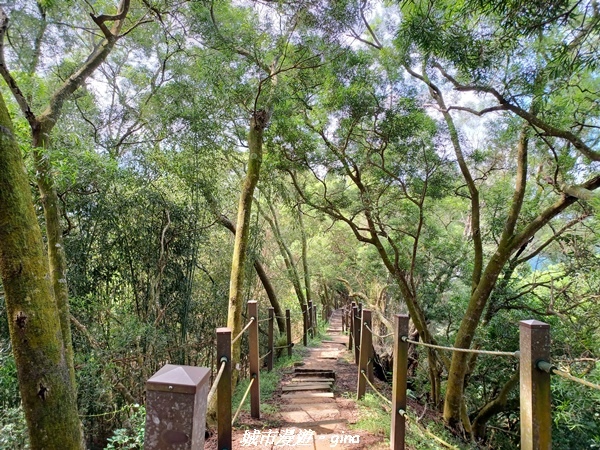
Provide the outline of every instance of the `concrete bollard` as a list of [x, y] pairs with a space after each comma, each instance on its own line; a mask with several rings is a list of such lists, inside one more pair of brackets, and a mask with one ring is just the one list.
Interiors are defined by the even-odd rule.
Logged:
[[182, 366], [167, 364], [152, 376], [146, 383], [146, 403], [145, 450], [200, 450], [204, 448], [205, 432], [205, 421], [207, 409], [207, 397], [209, 389], [210, 370], [202, 367]]

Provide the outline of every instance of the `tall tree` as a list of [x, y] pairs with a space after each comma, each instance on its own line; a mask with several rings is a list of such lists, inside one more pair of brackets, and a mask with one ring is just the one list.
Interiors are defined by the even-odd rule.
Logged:
[[[5, 53], [5, 40], [9, 27], [9, 19], [3, 8], [0, 7], [0, 73], [6, 82], [30, 127], [34, 163], [36, 168], [36, 179], [44, 211], [50, 272], [60, 317], [60, 325], [66, 350], [66, 359], [70, 369], [70, 374], [73, 384], [75, 380], [74, 372], [69, 310], [67, 278], [67, 267], [62, 234], [60, 204], [53, 178], [49, 154], [51, 146], [51, 133], [60, 117], [64, 103], [84, 84], [86, 80], [105, 60], [119, 38], [129, 11], [130, 4], [129, 0], [121, 0], [115, 15], [105, 14], [97, 15], [93, 11], [91, 17], [102, 33], [103, 39], [93, 44], [94, 48], [83, 63], [73, 70], [52, 94], [40, 113], [35, 113], [31, 94], [23, 91], [8, 68]], [[29, 75], [33, 76], [42, 57], [42, 49], [47, 29], [47, 7], [38, 3], [41, 25], [33, 43], [34, 58], [27, 68]], [[111, 28], [107, 27], [107, 22], [112, 24]]]
[[34, 208], [28, 179], [20, 149], [16, 141], [12, 124], [2, 96], [0, 97], [0, 273], [5, 291], [5, 296], [11, 340], [18, 371], [19, 386], [29, 432], [31, 448], [35, 450], [58, 449], [83, 449], [84, 445], [76, 401], [76, 390], [70, 367], [68, 346], [61, 331], [60, 314], [40, 230]]

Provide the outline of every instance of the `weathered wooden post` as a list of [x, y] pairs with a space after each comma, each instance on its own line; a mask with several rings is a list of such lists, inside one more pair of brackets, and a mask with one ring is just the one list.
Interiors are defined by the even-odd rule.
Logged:
[[373, 374], [372, 353], [372, 335], [370, 329], [372, 327], [371, 312], [369, 309], [364, 309], [362, 312], [361, 329], [362, 327], [360, 345], [358, 369], [357, 398], [359, 400], [364, 396], [366, 389], [365, 375], [372, 384], [374, 380]]
[[393, 358], [392, 406], [392, 416], [390, 440], [391, 449], [396, 450], [405, 450], [405, 444], [406, 424], [407, 390], [408, 349], [408, 343], [404, 340], [408, 338], [409, 326], [409, 315], [395, 315]]
[[231, 329], [225, 327], [216, 329], [217, 339], [217, 360], [220, 364], [225, 361], [224, 371], [217, 386], [217, 425], [218, 449], [232, 449], [232, 375], [231, 352]]
[[146, 411], [145, 440], [144, 449], [149, 450], [165, 450], [177, 448], [183, 450], [199, 450], [204, 448], [205, 429], [210, 372], [207, 368], [167, 364], [146, 381]]
[[258, 419], [260, 418], [260, 383], [259, 338], [258, 313], [258, 305], [256, 301], [248, 301], [248, 315], [253, 321], [249, 328], [249, 363], [250, 375], [253, 380], [250, 390], [251, 413], [251, 417]]
[[304, 303], [301, 306], [302, 311], [303, 327], [303, 344], [306, 348], [307, 345], [308, 339], [308, 322], [307, 311], [307, 307]]
[[359, 353], [361, 337], [361, 316], [362, 304], [359, 303], [353, 310], [354, 335], [354, 344], [355, 360], [355, 364], [358, 364], [359, 358]]
[[273, 307], [268, 307], [268, 319], [269, 317], [268, 326], [268, 346], [267, 365], [267, 369], [269, 372], [272, 371], [274, 363], [274, 317], [275, 315]]
[[291, 325], [291, 321], [290, 310], [286, 308], [286, 326], [287, 346], [288, 356], [292, 357], [292, 342]]
[[537, 368], [537, 364], [541, 361], [550, 361], [550, 325], [536, 320], [520, 321], [520, 412], [521, 434], [521, 450], [547, 450], [551, 448], [551, 407], [550, 374]]
[[356, 307], [356, 303], [352, 302], [350, 311], [349, 312], [349, 331], [350, 329], [349, 338], [348, 350], [353, 350], [354, 348], [354, 316]]
[[315, 334], [314, 325], [315, 327], [314, 319], [314, 315], [313, 304], [312, 300], [308, 302], [308, 312], [309, 322], [310, 338], [314, 338]]

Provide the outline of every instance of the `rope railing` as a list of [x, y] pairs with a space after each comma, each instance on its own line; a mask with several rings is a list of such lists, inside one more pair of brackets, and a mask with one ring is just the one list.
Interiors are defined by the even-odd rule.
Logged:
[[251, 325], [254, 322], [255, 318], [253, 317], [252, 316], [250, 320], [246, 325], [234, 339], [232, 340], [231, 344], [233, 345], [243, 334]]
[[382, 336], [374, 332], [369, 326], [365, 324], [365, 328], [368, 329], [373, 336], [383, 339], [394, 335], [394, 333], [390, 333]]
[[270, 349], [267, 353], [259, 357], [259, 360], [263, 360], [265, 358], [270, 354], [271, 354], [271, 350]]
[[537, 362], [537, 368], [547, 373], [556, 375], [569, 380], [591, 388], [593, 389], [600, 390], [600, 385], [591, 382], [577, 377], [573, 376], [567, 372], [561, 370], [557, 368], [557, 367], [546, 361], [541, 360]]
[[234, 415], [231, 423], [233, 424], [237, 418], [246, 399], [254, 382], [256, 378], [252, 377], [248, 386], [237, 409]]
[[365, 379], [366, 381], [376, 394], [380, 397], [390, 405], [392, 405], [392, 401], [388, 399], [383, 394], [378, 391], [376, 387], [372, 384], [364, 370], [361, 370], [361, 374]]
[[421, 431], [429, 436], [444, 446], [453, 450], [460, 450], [459, 448], [447, 442], [440, 438], [430, 431], [425, 427], [419, 423], [419, 420], [415, 420], [408, 415], [407, 411], [401, 409], [397, 412], [408, 422], [415, 424]]
[[208, 394], [207, 399], [207, 404], [211, 404], [210, 403], [217, 389], [220, 379], [223, 374], [227, 362], [226, 358], [221, 360], [220, 368], [213, 382], [213, 384]]
[[[421, 431], [448, 448], [455, 450], [459, 450], [458, 448], [448, 443], [431, 432], [425, 427], [420, 424], [418, 420], [413, 420], [408, 414], [406, 410], [400, 409], [399, 408], [398, 413], [411, 423], [414, 423]], [[364, 370], [362, 369], [361, 374], [365, 379], [368, 384], [377, 395], [389, 405], [393, 405], [393, 402], [386, 397], [372, 384]]]
[[430, 344], [424, 342], [411, 340], [406, 336], [401, 336], [402, 341], [416, 345], [443, 350], [460, 352], [469, 353], [473, 353], [486, 355], [499, 356], [505, 356], [520, 357], [520, 351], [509, 352], [501, 351], [492, 351], [473, 349], [469, 349], [453, 347]]

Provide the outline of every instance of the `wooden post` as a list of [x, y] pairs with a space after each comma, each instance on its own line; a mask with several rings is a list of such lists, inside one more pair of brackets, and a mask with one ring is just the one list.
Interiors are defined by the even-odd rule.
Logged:
[[307, 345], [308, 335], [308, 322], [307, 311], [307, 307], [304, 303], [301, 306], [302, 311], [303, 325], [303, 344], [306, 348]]
[[520, 412], [521, 434], [521, 450], [549, 450], [551, 446], [551, 409], [550, 374], [537, 368], [537, 363], [542, 360], [550, 362], [550, 325], [536, 320], [520, 321]]
[[390, 445], [392, 450], [405, 450], [406, 421], [405, 417], [407, 404], [407, 379], [408, 357], [408, 343], [403, 340], [403, 337], [408, 338], [409, 326], [409, 315], [395, 315], [393, 358], [392, 404], [392, 415], [390, 439]]
[[291, 325], [291, 321], [290, 310], [286, 308], [286, 328], [287, 342], [288, 356], [292, 357], [292, 344]]
[[314, 315], [313, 304], [312, 300], [308, 302], [308, 310], [309, 322], [310, 338], [314, 338], [315, 335], [314, 330]]
[[350, 311], [349, 312], [349, 339], [348, 350], [353, 350], [354, 346], [354, 323], [353, 316], [356, 306], [355, 302], [352, 302]]
[[369, 381], [373, 383], [374, 379], [373, 375], [372, 352], [372, 335], [368, 328], [372, 328], [371, 312], [368, 308], [362, 311], [361, 326], [362, 330], [361, 335], [358, 370], [357, 399], [359, 400], [364, 396], [366, 389], [366, 381], [364, 376], [367, 376]]
[[354, 344], [355, 360], [355, 364], [358, 364], [359, 360], [359, 350], [361, 339], [361, 320], [359, 309], [359, 303], [353, 310], [354, 335]]
[[268, 307], [268, 319], [269, 317], [268, 326], [268, 347], [267, 364], [267, 369], [269, 372], [272, 371], [274, 363], [274, 315], [275, 315], [273, 307]]
[[260, 369], [259, 360], [259, 338], [258, 315], [258, 305], [256, 301], [248, 301], [248, 317], [255, 318], [249, 328], [249, 362], [250, 376], [254, 379], [250, 391], [251, 413], [251, 417], [258, 419], [260, 418], [260, 380], [259, 373]]
[[341, 329], [342, 333], [346, 331], [345, 329], [346, 313], [345, 309], [342, 309], [341, 312]]
[[219, 361], [219, 368], [222, 361], [225, 361], [224, 371], [219, 382], [216, 395], [217, 403], [217, 421], [218, 449], [232, 449], [232, 406], [231, 402], [232, 394], [232, 388], [231, 375], [232, 371], [231, 358], [231, 329], [227, 328], [217, 328], [217, 361]]

